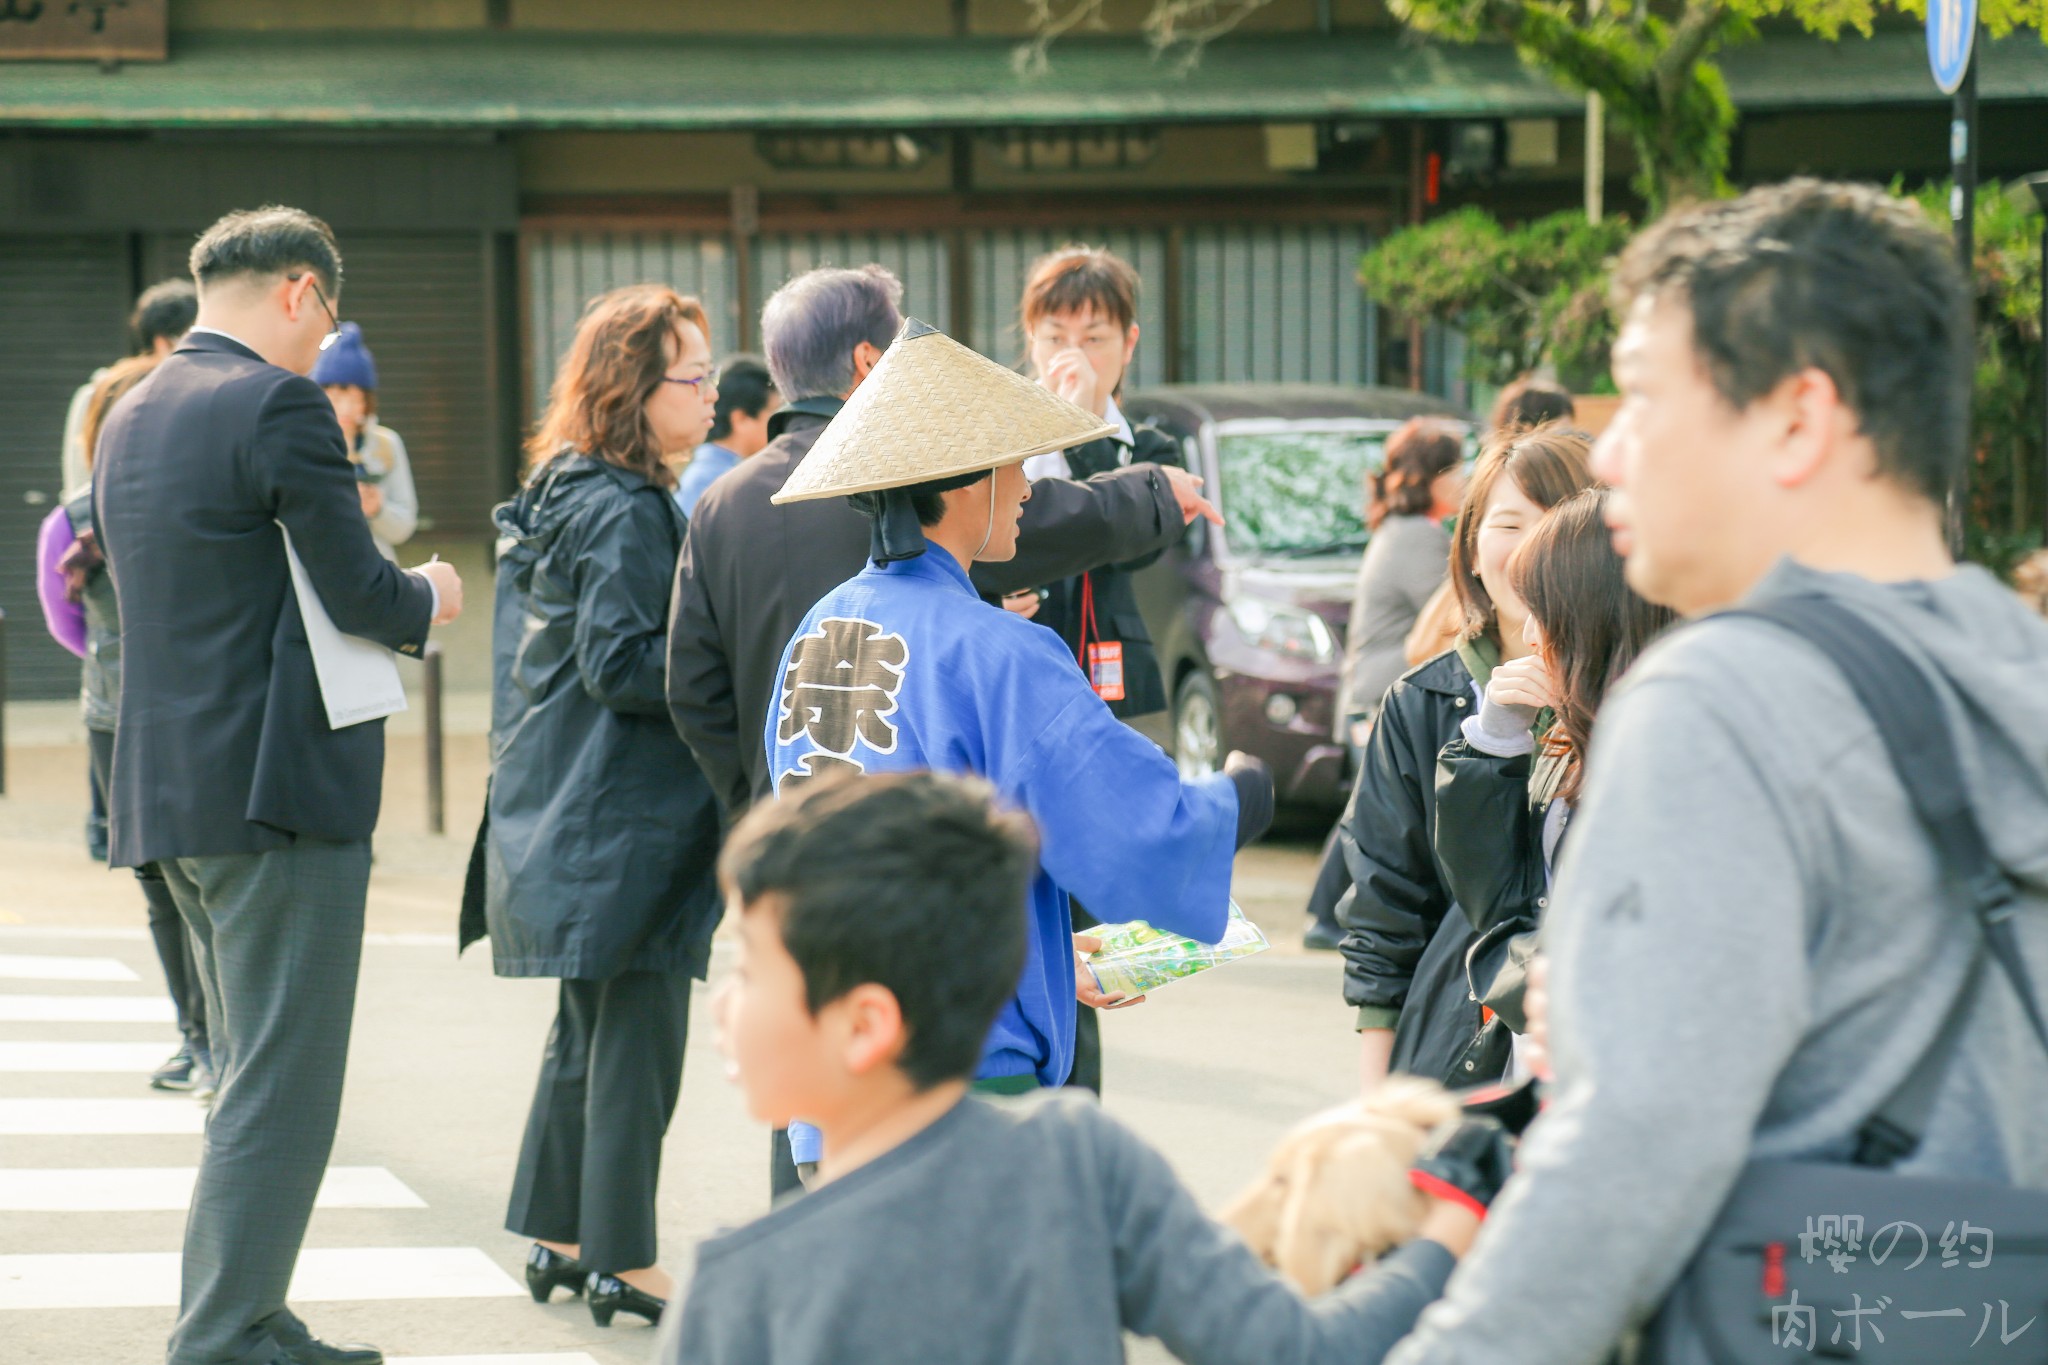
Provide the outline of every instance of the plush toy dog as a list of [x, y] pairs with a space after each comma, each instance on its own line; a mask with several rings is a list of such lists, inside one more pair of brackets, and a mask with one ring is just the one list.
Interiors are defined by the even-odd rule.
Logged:
[[1263, 1173], [1222, 1215], [1263, 1260], [1311, 1297], [1326, 1292], [1354, 1270], [1416, 1234], [1427, 1200], [1411, 1183], [1409, 1169], [1432, 1131], [1461, 1117], [1461, 1103], [1439, 1084], [1418, 1078], [1395, 1075], [1365, 1098], [1309, 1118], [1282, 1138]]

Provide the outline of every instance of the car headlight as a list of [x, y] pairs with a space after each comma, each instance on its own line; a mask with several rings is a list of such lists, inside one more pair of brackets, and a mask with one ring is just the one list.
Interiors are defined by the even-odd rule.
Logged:
[[1304, 609], [1251, 596], [1239, 596], [1230, 601], [1228, 609], [1234, 623], [1244, 635], [1259, 647], [1290, 657], [1318, 663], [1334, 663], [1338, 657], [1337, 643], [1329, 627], [1317, 614]]

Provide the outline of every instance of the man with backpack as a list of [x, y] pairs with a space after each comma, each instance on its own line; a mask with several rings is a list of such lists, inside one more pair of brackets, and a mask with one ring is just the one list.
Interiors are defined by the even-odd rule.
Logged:
[[[1966, 1179], [2015, 1188], [1976, 1258], [2025, 1258], [2048, 1185], [2048, 1052], [2019, 983], [2048, 996], [2048, 629], [1990, 574], [1950, 559], [1943, 507], [1969, 451], [1970, 297], [1949, 243], [1915, 207], [1869, 187], [1796, 181], [1676, 213], [1636, 241], [1619, 265], [1614, 373], [1624, 402], [1594, 455], [1632, 587], [1698, 621], [1649, 651], [1609, 701], [1545, 926], [1555, 1087], [1476, 1248], [1389, 1365], [1585, 1365], [1636, 1342], [1642, 1359], [1690, 1364], [1811, 1351], [1813, 1338], [1781, 1333], [1785, 1278], [1815, 1265], [1815, 1240], [1749, 1247], [1740, 1311], [1723, 1315], [1710, 1343], [1700, 1297], [1672, 1296], [1766, 1161], [1832, 1163], [1799, 1171], [1849, 1170], [1917, 1076], [1930, 1080], [1885, 1177]], [[1873, 1332], [1951, 1333], [1953, 1346], [1914, 1359], [1973, 1360], [2040, 1308], [2006, 1292], [2008, 1317], [1978, 1322], [1990, 1282], [1953, 1269], [1912, 1281], [1918, 1298], [1821, 1304], [1813, 1328], [1838, 1351]], [[1974, 869], [1938, 846], [1892, 752], [1911, 740], [1936, 759], [1913, 783], [1957, 787], [1989, 850]], [[1929, 700], [1902, 736], [1874, 721], [1871, 709], [1918, 690]], [[1819, 1175], [1780, 1211], [1787, 1219], [1860, 1213], [1829, 1204]], [[1876, 1224], [1822, 1249], [1875, 1257]], [[1843, 633], [1786, 629], [1790, 611], [1816, 613]]]

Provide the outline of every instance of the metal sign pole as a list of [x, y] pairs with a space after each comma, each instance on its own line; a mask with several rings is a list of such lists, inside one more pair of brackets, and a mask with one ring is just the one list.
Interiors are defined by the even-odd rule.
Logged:
[[[1974, 217], [1977, 181], [1977, 97], [1978, 43], [1972, 42], [1962, 81], [1954, 93], [1950, 136], [1952, 169], [1951, 218], [1959, 259], [1968, 286], [1974, 332], [1976, 286], [1974, 272]], [[1959, 471], [1950, 506], [1950, 537], [1952, 550], [1961, 557], [1966, 545], [1972, 452], [1967, 452]]]

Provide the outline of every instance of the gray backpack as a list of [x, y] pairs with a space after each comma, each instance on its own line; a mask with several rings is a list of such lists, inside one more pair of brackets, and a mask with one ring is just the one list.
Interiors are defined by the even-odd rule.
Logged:
[[2024, 966], [2012, 920], [2018, 906], [2011, 878], [1995, 859], [1970, 804], [1957, 755], [1932, 683], [1908, 655], [1843, 605], [1816, 595], [1798, 594], [1734, 613], [1773, 622], [1810, 641], [1834, 658], [1876, 724], [1917, 813], [1940, 855], [1952, 908], [1975, 917], [1984, 943], [1935, 1043], [1865, 1127], [1853, 1162], [1753, 1161], [1746, 1166], [1713, 1228], [1637, 1344], [1638, 1365], [1692, 1365], [1700, 1342], [1711, 1365], [1760, 1365], [1810, 1355], [1902, 1365], [1955, 1365], [1976, 1361], [2037, 1365], [2048, 1362], [2048, 1193], [1982, 1182], [1905, 1176], [1888, 1169], [1915, 1149], [1985, 973], [1987, 954], [2007, 978], [2047, 1050], [2048, 1026]]

